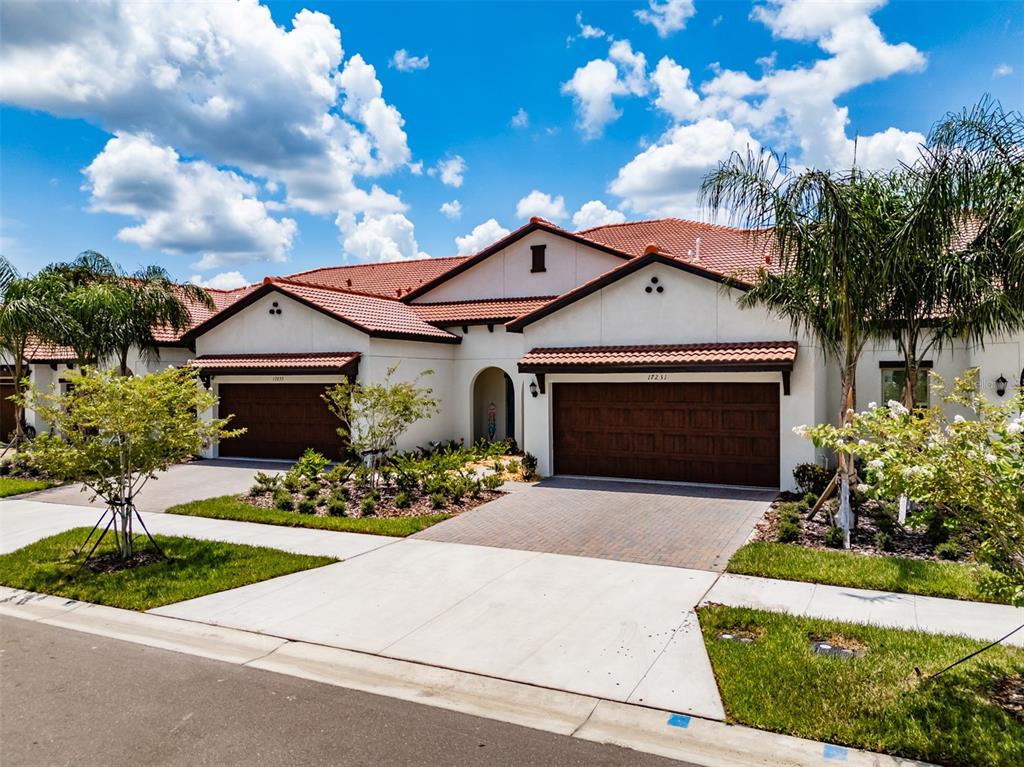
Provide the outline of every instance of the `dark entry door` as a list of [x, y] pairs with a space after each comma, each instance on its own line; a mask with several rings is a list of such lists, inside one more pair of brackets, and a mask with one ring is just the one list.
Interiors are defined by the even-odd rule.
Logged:
[[244, 427], [248, 430], [241, 436], [221, 442], [219, 454], [225, 457], [279, 458], [285, 459], [298, 458], [306, 448], [313, 448], [334, 460], [339, 460], [345, 443], [335, 430], [341, 423], [328, 409], [321, 397], [327, 387], [323, 384], [225, 384], [219, 386], [220, 405], [219, 410], [220, 415], [235, 414], [228, 427]]
[[554, 468], [556, 473], [771, 487], [779, 484], [779, 388], [775, 383], [556, 383], [554, 387]]

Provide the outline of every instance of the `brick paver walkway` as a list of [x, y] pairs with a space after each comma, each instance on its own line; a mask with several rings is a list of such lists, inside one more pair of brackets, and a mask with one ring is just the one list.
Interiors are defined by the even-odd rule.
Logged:
[[774, 491], [735, 489], [562, 478], [552, 478], [530, 487], [520, 487], [501, 498], [417, 534], [420, 539], [536, 551], [716, 571], [722, 571], [733, 552], [743, 544], [775, 495]]

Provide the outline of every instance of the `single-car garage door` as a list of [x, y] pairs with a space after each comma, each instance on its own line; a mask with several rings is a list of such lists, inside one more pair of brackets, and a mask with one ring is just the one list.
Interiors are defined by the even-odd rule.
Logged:
[[219, 415], [234, 414], [228, 428], [246, 427], [246, 434], [220, 442], [219, 455], [226, 457], [245, 457], [290, 459], [299, 457], [306, 448], [313, 448], [335, 461], [340, 458], [344, 442], [336, 430], [340, 423], [321, 398], [327, 386], [323, 384], [226, 384], [219, 384]]
[[779, 385], [770, 383], [557, 383], [553, 385], [554, 468], [555, 473], [771, 487], [779, 486]]

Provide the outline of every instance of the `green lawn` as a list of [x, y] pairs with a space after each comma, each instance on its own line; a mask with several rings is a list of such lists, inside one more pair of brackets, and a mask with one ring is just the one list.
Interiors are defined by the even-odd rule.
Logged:
[[[298, 555], [269, 548], [155, 535], [168, 560], [111, 573], [95, 573], [85, 567], [76, 572], [80, 559], [73, 554], [86, 538], [90, 528], [77, 528], [41, 540], [0, 557], [0, 584], [84, 601], [137, 610], [144, 610], [257, 582], [298, 571], [329, 564], [337, 560], [329, 557]], [[108, 536], [96, 554], [115, 549], [112, 537]], [[144, 536], [136, 536], [136, 550], [153, 546]]]
[[167, 509], [167, 513], [187, 515], [288, 526], [401, 537], [406, 537], [449, 518], [448, 514], [439, 514], [417, 517], [372, 517], [358, 518], [322, 516], [255, 507], [233, 496], [222, 496], [174, 506]]
[[[699, 609], [704, 637], [729, 720], [757, 728], [957, 767], [1017, 767], [1024, 763], [1024, 724], [991, 702], [988, 693], [1010, 675], [1024, 673], [1024, 650], [997, 647], [933, 680], [919, 680], [913, 670], [918, 666], [926, 676], [984, 645], [972, 640], [797, 617], [749, 609], [714, 606]], [[847, 660], [815, 654], [810, 648], [810, 638], [849, 639], [864, 645], [864, 656]], [[719, 633], [745, 630], [760, 636], [751, 644], [717, 640]]]
[[52, 483], [46, 480], [2, 477], [0, 480], [0, 498], [35, 491], [42, 490], [52, 486]]
[[986, 567], [967, 563], [923, 561], [894, 557], [871, 556], [852, 552], [817, 550], [794, 544], [754, 542], [745, 545], [734, 554], [727, 566], [727, 572], [739, 574], [782, 579], [976, 601], [990, 601], [980, 590], [980, 581], [992, 572]]

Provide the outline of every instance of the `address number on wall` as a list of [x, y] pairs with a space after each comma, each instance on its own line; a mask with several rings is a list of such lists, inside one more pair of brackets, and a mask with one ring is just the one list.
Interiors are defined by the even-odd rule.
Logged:
[[647, 381], [668, 381], [668, 373], [649, 373]]
[[286, 380], [286, 376], [272, 376], [272, 381], [277, 382], [282, 382]]

